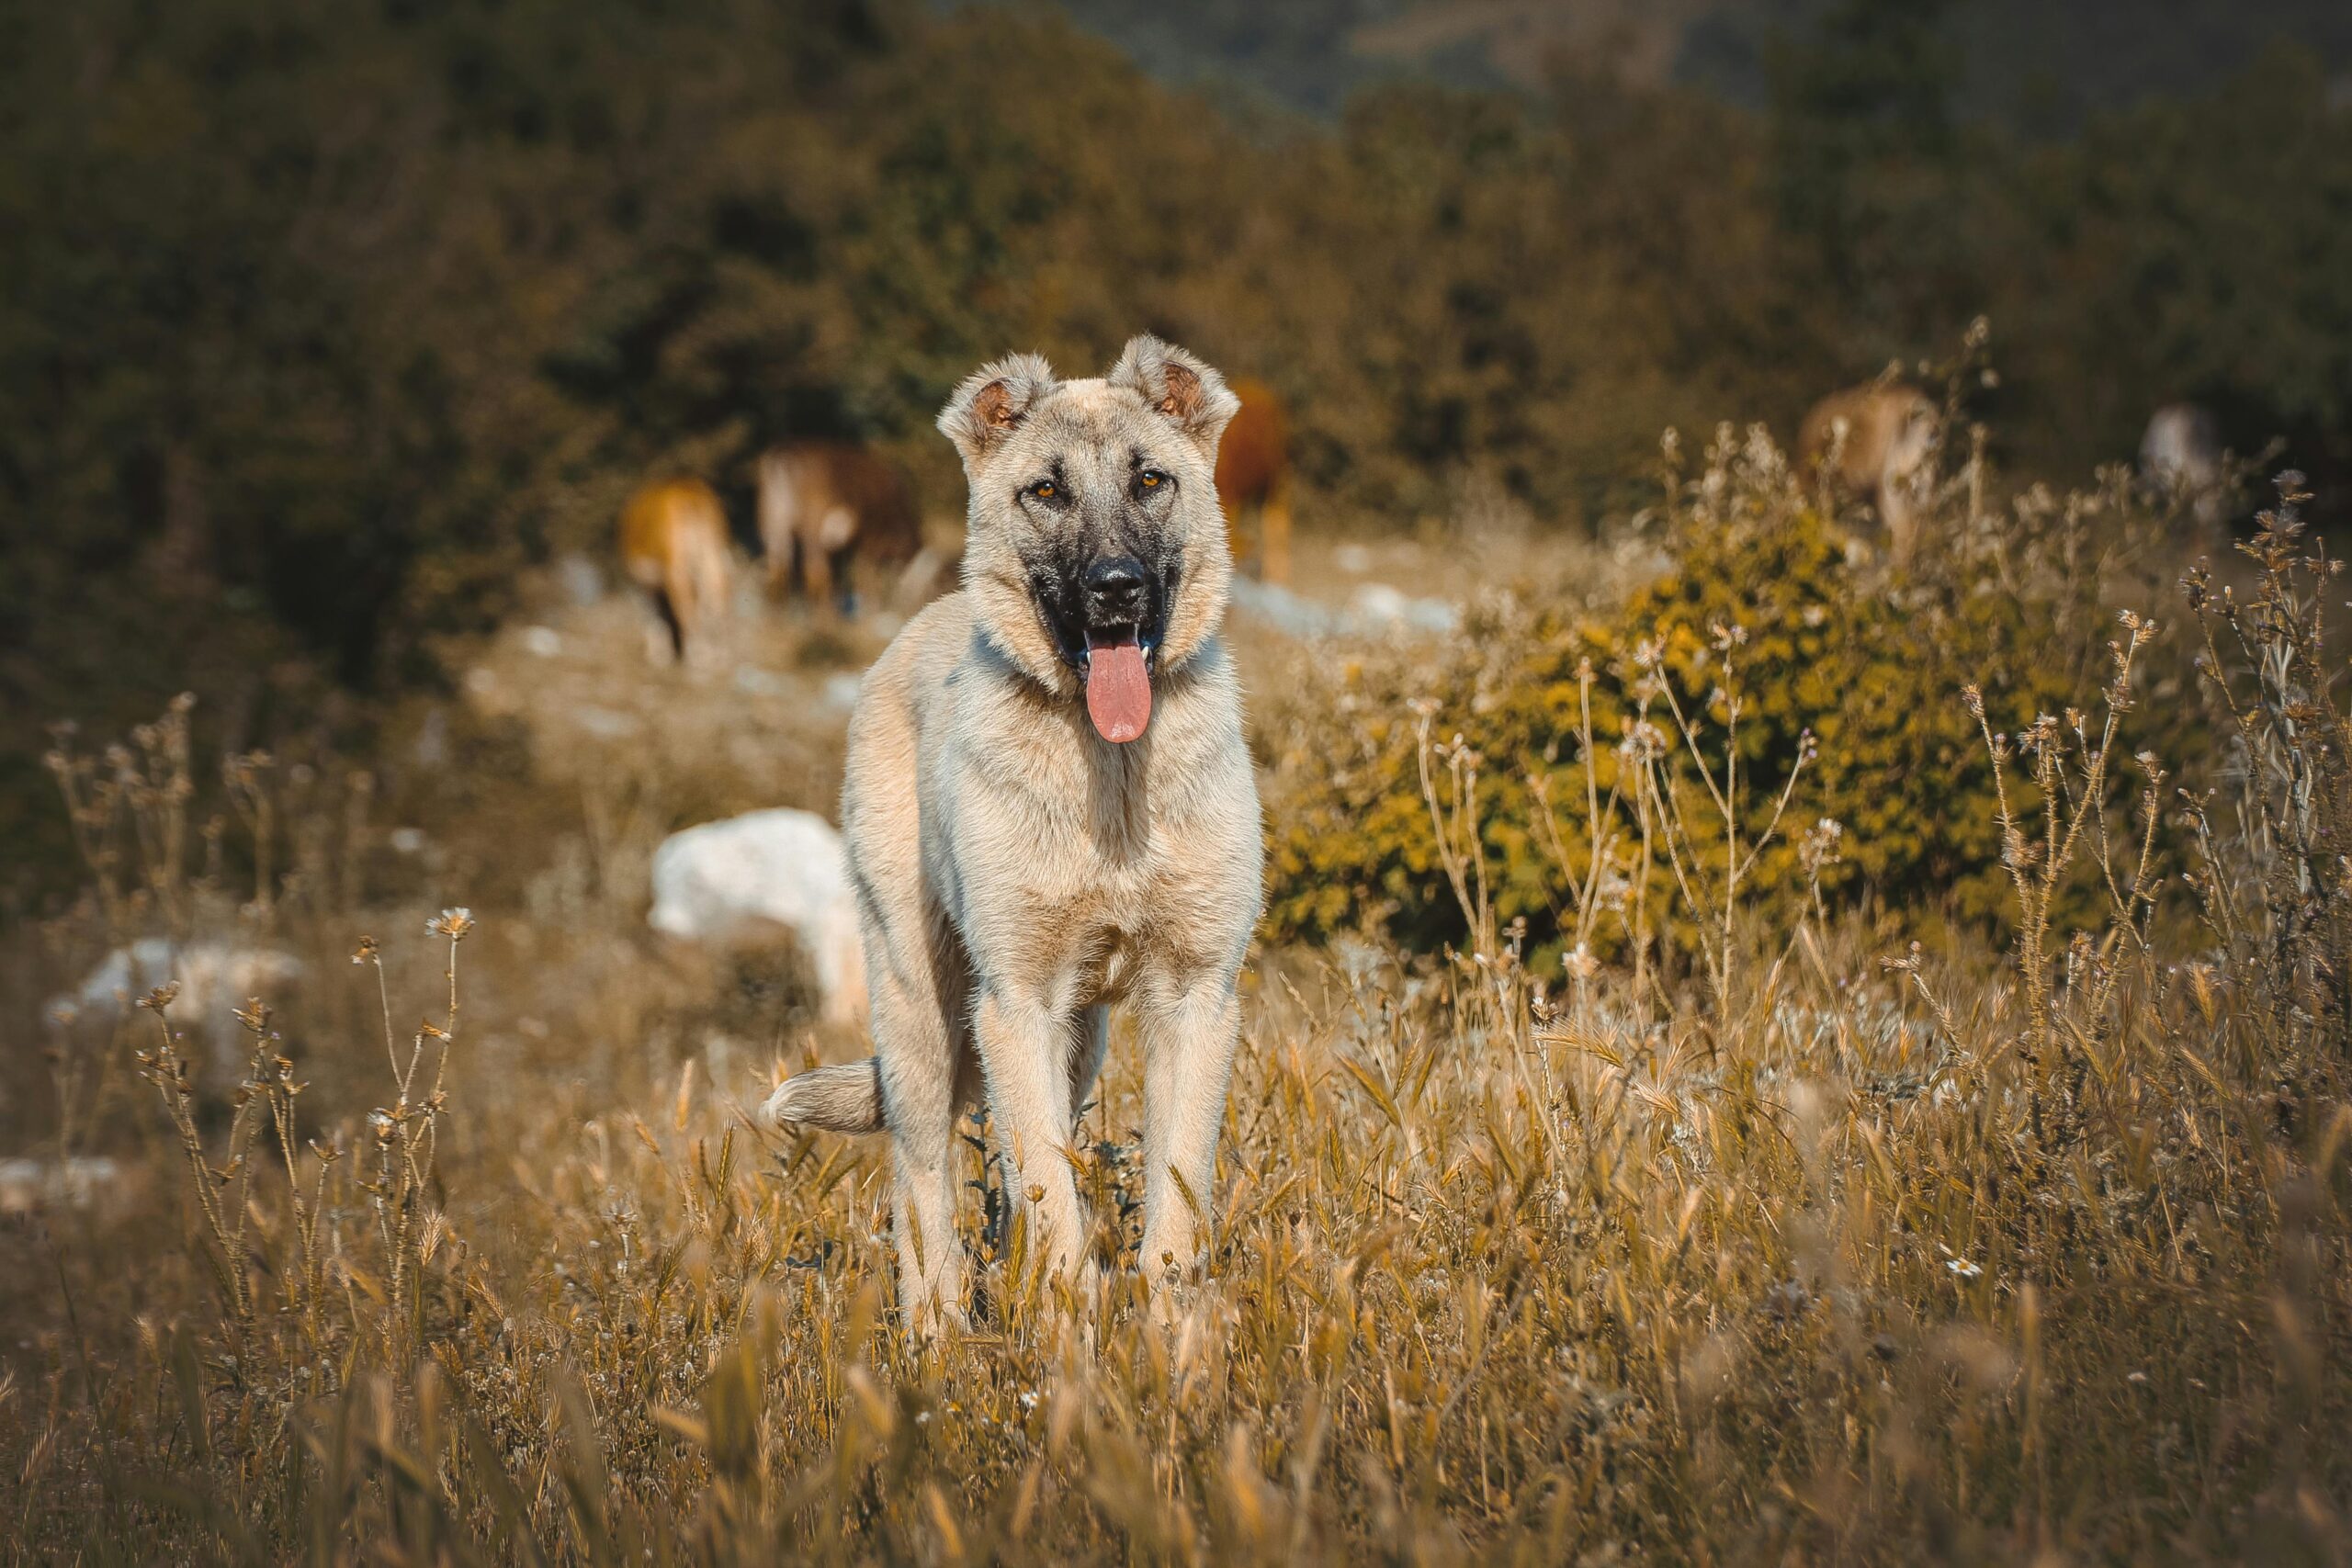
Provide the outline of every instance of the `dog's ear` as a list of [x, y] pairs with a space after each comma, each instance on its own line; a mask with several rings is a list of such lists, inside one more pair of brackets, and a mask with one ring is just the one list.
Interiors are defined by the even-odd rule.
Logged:
[[970, 375], [956, 389], [938, 417], [937, 426], [957, 446], [968, 473], [1019, 424], [1036, 402], [1058, 385], [1054, 370], [1045, 359], [1035, 354], [1016, 354], [993, 361]]
[[1159, 413], [1172, 422], [1207, 453], [1213, 453], [1223, 430], [1240, 405], [1219, 372], [1184, 350], [1145, 333], [1131, 339], [1105, 378], [1111, 385], [1133, 390]]

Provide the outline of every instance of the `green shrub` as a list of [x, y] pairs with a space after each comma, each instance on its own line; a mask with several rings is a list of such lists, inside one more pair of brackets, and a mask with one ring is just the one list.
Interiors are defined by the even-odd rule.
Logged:
[[[1768, 442], [1752, 435], [1744, 447], [1720, 443], [1704, 475], [1669, 492], [1673, 566], [1613, 612], [1594, 614], [1502, 596], [1477, 608], [1448, 648], [1351, 667], [1331, 731], [1301, 735], [1277, 764], [1268, 931], [1272, 940], [1316, 940], [1367, 928], [1422, 952], [1470, 940], [1470, 919], [1446, 876], [1433, 810], [1465, 784], [1496, 929], [1522, 920], [1529, 953], [1547, 962], [1576, 932], [1577, 886], [1588, 877], [1592, 803], [1629, 785], [1628, 745], [1653, 748], [1684, 860], [1722, 867], [1725, 819], [1700, 773], [1700, 758], [1721, 786], [1727, 734], [1736, 759], [1733, 811], [1743, 840], [1741, 897], [1784, 914], [1817, 874], [1821, 890], [1979, 922], [2003, 911], [2011, 895], [1999, 860], [1992, 773], [1962, 688], [1981, 688], [1994, 728], [2020, 729], [2038, 714], [2062, 714], [2101, 653], [2098, 584], [2139, 525], [2121, 486], [2059, 502], [2031, 493], [2003, 515], [1980, 508], [1981, 468], [1937, 491], [1927, 558], [1905, 571], [1849, 560], [1844, 527], [1796, 483]], [[1640, 813], [1630, 809], [1595, 883], [1611, 908], [1585, 928], [1599, 945], [1620, 951], [1630, 934]], [[1661, 910], [1675, 877], [1660, 819], [1646, 876]], [[1657, 928], [1688, 942], [1689, 899]]]

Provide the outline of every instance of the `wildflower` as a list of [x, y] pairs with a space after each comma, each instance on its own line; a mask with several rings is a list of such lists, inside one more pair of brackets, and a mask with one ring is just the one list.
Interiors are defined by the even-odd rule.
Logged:
[[1981, 1277], [1983, 1271], [1980, 1267], [1963, 1258], [1952, 1258], [1946, 1260], [1945, 1266], [1948, 1271], [1963, 1280], [1972, 1280]]
[[351, 956], [351, 963], [356, 965], [378, 960], [379, 952], [377, 941], [370, 935], [363, 934]]
[[1588, 982], [1599, 973], [1600, 964], [1585, 942], [1578, 942], [1574, 949], [1563, 954], [1563, 964], [1567, 975], [1578, 982]]
[[475, 923], [469, 908], [459, 907], [444, 910], [427, 923], [428, 934], [447, 937], [453, 942], [461, 940], [474, 929]]
[[1839, 861], [1838, 848], [1844, 832], [1842, 825], [1831, 818], [1823, 817], [1803, 835], [1799, 846], [1800, 864], [1809, 875], [1817, 876], [1823, 869]]
[[1618, 750], [1627, 760], [1638, 762], [1653, 761], [1666, 754], [1668, 749], [1664, 733], [1657, 726], [1645, 719], [1635, 721], [1628, 727]]

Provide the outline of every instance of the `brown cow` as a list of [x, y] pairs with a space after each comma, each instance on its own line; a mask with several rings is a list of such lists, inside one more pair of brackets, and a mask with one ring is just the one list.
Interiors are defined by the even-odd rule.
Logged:
[[1835, 466], [1826, 476], [1847, 492], [1872, 506], [1886, 527], [1894, 560], [1908, 560], [1915, 547], [1916, 485], [1929, 461], [1936, 437], [1936, 409], [1917, 389], [1897, 382], [1879, 381], [1843, 389], [1822, 399], [1806, 415], [1800, 429], [1797, 452], [1801, 474], [1818, 477], [1835, 451]]
[[1228, 542], [1237, 563], [1249, 555], [1245, 513], [1255, 511], [1258, 575], [1270, 584], [1286, 582], [1290, 568], [1290, 477], [1288, 418], [1283, 402], [1272, 388], [1253, 378], [1230, 383], [1240, 402], [1239, 411], [1227, 426], [1218, 451], [1214, 479], [1227, 526]]
[[683, 477], [648, 482], [632, 494], [620, 515], [620, 547], [626, 572], [650, 592], [669, 634], [674, 656], [684, 663], [691, 649], [698, 653], [717, 640], [729, 611], [730, 578], [728, 529], [722, 504], [709, 485], [697, 478]]
[[849, 572], [854, 558], [877, 568], [907, 568], [922, 549], [921, 522], [910, 483], [902, 469], [869, 449], [843, 443], [809, 441], [790, 444], [767, 452], [759, 461], [759, 532], [767, 558], [770, 593], [780, 597], [797, 583], [814, 604], [833, 601], [844, 615], [854, 606]]

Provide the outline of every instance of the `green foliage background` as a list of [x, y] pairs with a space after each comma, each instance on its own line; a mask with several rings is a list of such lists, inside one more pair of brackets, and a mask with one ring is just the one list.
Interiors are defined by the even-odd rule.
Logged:
[[601, 548], [621, 494], [652, 463], [708, 471], [744, 513], [747, 456], [781, 434], [832, 431], [888, 442], [917, 466], [931, 509], [954, 510], [957, 478], [928, 420], [951, 382], [982, 356], [1025, 346], [1089, 370], [1145, 327], [1283, 387], [1296, 405], [1309, 520], [1388, 527], [1444, 508], [1465, 471], [1494, 478], [1554, 527], [1595, 527], [1626, 505], [1658, 429], [1761, 417], [1786, 428], [1819, 389], [1945, 344], [1988, 310], [2006, 381], [1987, 403], [2019, 469], [2072, 474], [2129, 451], [2150, 405], [2189, 393], [2217, 401], [2242, 446], [2281, 429], [2324, 478], [2352, 429], [2352, 116], [2332, 108], [2316, 57], [2274, 51], [2218, 94], [2096, 115], [2067, 139], [2029, 141], [1972, 118], [1937, 15], [1881, 0], [1843, 0], [1790, 32], [1761, 103], [1571, 73], [1535, 95], [1374, 83], [1329, 121], [1227, 113], [1165, 85], [1054, 14], [999, 7], [950, 14], [885, 1], [384, 0], [328, 8], [281, 0], [96, 1], [71, 6], [0, 4], [0, 828], [33, 867], [58, 847], [37, 759], [56, 715], [117, 727], [194, 685], [234, 746], [355, 717], [347, 696], [440, 678], [443, 638], [485, 626], [507, 606], [516, 568], [564, 547]]
[[[2020, 592], [1997, 554], [1959, 548], [1895, 575], [1849, 561], [1843, 533], [1776, 468], [1732, 473], [1740, 504], [1679, 517], [1672, 567], [1603, 616], [1505, 599], [1484, 606], [1445, 651], [1358, 664], [1327, 721], [1299, 728], [1279, 756], [1266, 931], [1276, 942], [1367, 932], [1422, 953], [1475, 940], [1442, 865], [1427, 790], [1450, 806], [1452, 783], [1442, 763], [1422, 778], [1421, 714], [1435, 742], [1466, 744], [1479, 759], [1475, 808], [1497, 927], [1523, 920], [1529, 958], [1547, 973], [1575, 928], [1574, 886], [1589, 866], [1590, 800], [1632, 781], [1619, 747], [1631, 734], [1645, 682], [1670, 687], [1713, 778], [1723, 780], [1727, 736], [1737, 756], [1742, 843], [1752, 847], [1773, 822], [1777, 796], [1795, 772], [1788, 809], [1742, 882], [1746, 906], [1792, 922], [1808, 896], [1799, 841], [1824, 817], [1843, 829], [1823, 890], [1983, 930], [2015, 908], [2008, 875], [1999, 861], [1998, 804], [1984, 735], [1959, 694], [1976, 684], [1996, 730], [2018, 732], [2038, 714], [2064, 715], [2104, 680], [2105, 626], [2092, 578], [2037, 570]], [[1721, 868], [1724, 829], [1661, 692], [1647, 709], [1684, 809], [1685, 857], [1694, 866]], [[2198, 713], [2174, 705], [2133, 718], [2133, 740], [2174, 760], [2202, 760], [2212, 742]], [[1603, 952], [1621, 952], [1633, 925], [1621, 904], [1593, 928]], [[1634, 811], [1627, 807], [1611, 861], [1635, 876]], [[1675, 903], [1662, 839], [1651, 871], [1653, 908]], [[2022, 815], [2038, 804], [2024, 768], [2010, 767], [2010, 800]], [[2086, 920], [2098, 908], [2087, 880], [2060, 914]], [[2119, 795], [2112, 818], [2122, 834], [2137, 831], [2137, 807]], [[1724, 629], [1736, 632], [1728, 682], [1719, 648]], [[1933, 527], [1959, 540], [1966, 525], [1947, 513]], [[2019, 523], [2002, 517], [1985, 526], [2016, 536]], [[2098, 525], [2120, 533], [2126, 521], [2108, 512]], [[1726, 692], [1741, 703], [1734, 737]]]

